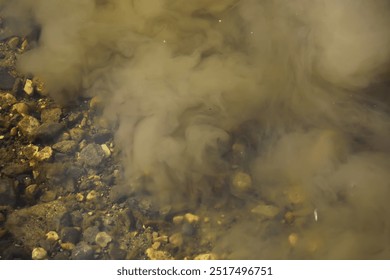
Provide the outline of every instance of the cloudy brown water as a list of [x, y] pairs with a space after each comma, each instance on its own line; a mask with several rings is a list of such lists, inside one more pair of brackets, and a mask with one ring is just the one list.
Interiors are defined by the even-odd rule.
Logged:
[[389, 123], [390, 2], [383, 0], [304, 1], [232, 0], [198, 1], [164, 0], [11, 0], [2, 0], [3, 13], [20, 35], [27, 35], [38, 25], [41, 30], [39, 39], [34, 48], [19, 57], [18, 67], [21, 71], [39, 76], [46, 82], [49, 94], [59, 102], [67, 103], [80, 96], [100, 96], [105, 103], [104, 116], [116, 130], [115, 143], [121, 154], [125, 177], [124, 182], [115, 189], [133, 197], [148, 196], [156, 209], [170, 209], [171, 213], [193, 212], [212, 221], [203, 230], [212, 237], [212, 251], [222, 258], [245, 259], [390, 259], [390, 196]]

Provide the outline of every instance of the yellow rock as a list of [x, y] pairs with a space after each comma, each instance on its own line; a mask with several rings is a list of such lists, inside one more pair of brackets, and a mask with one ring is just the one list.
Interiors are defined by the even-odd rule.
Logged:
[[69, 251], [74, 249], [75, 248], [75, 244], [68, 242], [64, 242], [66, 243], [60, 243], [61, 248], [65, 250], [69, 250]]
[[93, 190], [89, 192], [86, 197], [86, 200], [89, 201], [95, 200], [98, 195], [98, 193], [94, 190]]
[[173, 217], [173, 223], [177, 225], [181, 224], [183, 222], [184, 218], [184, 216], [180, 215]]
[[59, 240], [59, 234], [58, 236], [57, 232], [53, 231], [49, 231], [46, 235], [46, 239], [51, 241], [55, 241]]
[[252, 213], [257, 214], [266, 218], [273, 218], [280, 213], [280, 209], [277, 207], [272, 205], [260, 204], [251, 210]]
[[38, 247], [36, 248], [34, 248], [32, 252], [32, 259], [35, 260], [42, 260], [47, 258], [47, 252], [44, 248]]
[[156, 250], [152, 248], [147, 248], [145, 252], [149, 259], [152, 260], [173, 260], [173, 258], [168, 252], [159, 250]]
[[218, 258], [216, 254], [212, 253], [203, 253], [205, 254], [200, 254], [195, 257], [194, 260], [217, 260]]
[[34, 93], [33, 84], [32, 80], [28, 79], [26, 81], [23, 89], [26, 94], [28, 95], [32, 95]]
[[188, 213], [184, 215], [184, 220], [191, 224], [198, 223], [200, 219], [199, 216], [189, 213]]

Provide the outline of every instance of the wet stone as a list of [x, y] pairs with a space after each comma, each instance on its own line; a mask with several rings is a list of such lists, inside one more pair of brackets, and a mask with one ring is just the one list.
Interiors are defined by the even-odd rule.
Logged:
[[112, 237], [105, 232], [100, 232], [96, 235], [95, 240], [96, 244], [103, 248], [107, 246], [112, 240]]
[[0, 107], [3, 107], [1, 108], [6, 109], [11, 106], [17, 102], [17, 100], [12, 94], [8, 93], [0, 93]]
[[56, 200], [51, 202], [38, 204], [30, 207], [16, 210], [8, 215], [6, 223], [6, 227], [17, 240], [22, 240], [25, 246], [32, 249], [36, 246], [38, 240], [44, 239], [47, 232], [55, 228], [58, 221], [65, 211], [66, 209], [64, 204], [61, 200]]
[[50, 241], [57, 241], [59, 240], [59, 236], [57, 232], [53, 231], [49, 231], [46, 235], [46, 239]]
[[32, 95], [34, 92], [33, 84], [32, 80], [28, 79], [25, 82], [23, 89], [26, 94], [28, 95]]
[[70, 243], [77, 244], [80, 240], [81, 234], [80, 230], [73, 227], [66, 227], [61, 230], [61, 232], [60, 237], [62, 242], [65, 243]]
[[280, 209], [277, 207], [272, 205], [260, 204], [251, 210], [251, 212], [260, 216], [262, 216], [266, 218], [273, 218], [280, 213]]
[[41, 121], [44, 123], [58, 123], [60, 120], [62, 113], [61, 109], [59, 108], [53, 108], [51, 109], [46, 109], [42, 110], [41, 115]]
[[4, 68], [0, 68], [0, 89], [3, 90], [12, 90], [14, 86], [15, 82], [16, 79]]
[[21, 103], [17, 103], [12, 106], [12, 111], [16, 112], [22, 115], [27, 115], [29, 112], [29, 106], [25, 103], [19, 102]]
[[57, 138], [64, 128], [64, 125], [59, 123], [45, 123], [36, 128], [35, 131], [35, 139], [45, 141], [52, 141], [56, 138]]
[[67, 154], [71, 154], [71, 153], [75, 152], [78, 146], [77, 142], [73, 140], [66, 140], [57, 143], [52, 146], [53, 149], [59, 152]]
[[27, 159], [32, 159], [37, 151], [39, 150], [39, 147], [31, 144], [28, 145], [23, 147], [22, 150], [22, 151], [24, 155]]
[[48, 146], [45, 147], [39, 151], [36, 151], [34, 154], [34, 158], [39, 161], [42, 161], [47, 160], [51, 158], [53, 151], [52, 153], [52, 148]]
[[26, 174], [31, 172], [31, 170], [28, 164], [29, 163], [12, 163], [3, 168], [2, 173], [10, 177], [17, 176], [17, 175]]
[[0, 179], [0, 206], [13, 206], [16, 202], [16, 197], [15, 192], [13, 186], [13, 181], [10, 179]]
[[83, 232], [83, 240], [91, 244], [95, 242], [95, 238], [99, 232], [100, 231], [98, 227], [99, 226], [93, 226], [86, 228]]
[[111, 131], [104, 129], [102, 130], [100, 130], [92, 136], [92, 137], [94, 141], [95, 142], [99, 144], [103, 144], [111, 139], [112, 135]]
[[36, 134], [37, 130], [40, 125], [39, 121], [35, 118], [31, 116], [24, 116], [21, 121], [17, 124], [17, 126], [23, 135], [27, 137], [34, 137]]
[[72, 251], [71, 258], [74, 260], [92, 260], [94, 255], [94, 251], [92, 247], [85, 242], [79, 242]]
[[77, 128], [72, 128], [74, 129], [70, 129], [69, 132], [71, 139], [77, 142], [79, 142], [84, 139], [85, 133], [83, 129]]
[[87, 166], [94, 167], [98, 166], [101, 163], [105, 156], [104, 152], [99, 144], [89, 144], [85, 147], [84, 147], [80, 153], [80, 158], [79, 156], [80, 161], [87, 165]]
[[32, 252], [32, 259], [35, 260], [42, 260], [47, 258], [47, 252], [44, 248], [38, 247], [39, 248], [34, 248]]

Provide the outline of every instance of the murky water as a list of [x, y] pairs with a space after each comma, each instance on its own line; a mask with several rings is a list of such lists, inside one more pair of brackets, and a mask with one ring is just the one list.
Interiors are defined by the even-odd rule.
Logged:
[[390, 257], [389, 211], [390, 181], [389, 109], [390, 9], [388, 1], [320, 1], [220, 0], [216, 1], [144, 0], [92, 0], [84, 1], [38, 0], [3, 1], [3, 12], [15, 20], [9, 20], [21, 34], [28, 34], [32, 26], [41, 25], [41, 35], [36, 47], [19, 58], [19, 69], [44, 78], [51, 96], [63, 102], [80, 95], [101, 96], [105, 103], [105, 118], [117, 127], [116, 142], [123, 158], [126, 182], [123, 186], [123, 192], [149, 196], [158, 209], [169, 206], [172, 212], [192, 211], [213, 221], [204, 230], [213, 245], [213, 251], [225, 258], [263, 258], [366, 259]]

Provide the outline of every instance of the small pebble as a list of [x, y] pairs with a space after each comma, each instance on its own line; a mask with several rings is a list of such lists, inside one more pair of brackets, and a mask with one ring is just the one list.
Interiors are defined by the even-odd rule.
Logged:
[[257, 214], [263, 216], [267, 218], [273, 218], [277, 215], [279, 214], [280, 210], [278, 207], [272, 205], [260, 204], [251, 210], [252, 213]]
[[177, 216], [173, 217], [173, 223], [177, 225], [181, 224], [183, 222], [184, 218], [182, 215]]
[[76, 199], [79, 203], [80, 202], [84, 201], [84, 195], [80, 193], [77, 193], [76, 195]]
[[28, 79], [26, 81], [23, 89], [26, 94], [28, 95], [32, 95], [34, 91], [33, 87], [33, 83], [32, 80]]
[[46, 146], [41, 150], [34, 153], [34, 158], [39, 161], [43, 161], [51, 158], [53, 151], [51, 147], [50, 146]]
[[53, 231], [49, 231], [46, 235], [46, 239], [50, 241], [55, 241], [59, 240], [59, 234], [58, 236], [57, 232]]
[[188, 213], [184, 215], [184, 220], [185, 220], [189, 223], [191, 224], [198, 223], [200, 219], [199, 216], [189, 213]]
[[89, 192], [86, 197], [86, 200], [89, 201], [95, 200], [98, 195], [99, 194], [95, 191], [93, 190]]
[[60, 246], [62, 249], [70, 251], [74, 249], [75, 248], [75, 244], [68, 242], [64, 242], [66, 243], [61, 243]]
[[32, 252], [32, 259], [35, 260], [42, 260], [46, 258], [47, 256], [47, 252], [44, 248], [38, 247], [36, 248], [34, 248]]
[[107, 145], [106, 144], [102, 144], [101, 146], [104, 153], [106, 157], [110, 157], [111, 156], [111, 152]]
[[100, 247], [104, 248], [112, 241], [112, 237], [105, 232], [100, 232], [96, 235], [95, 239], [96, 245], [97, 243]]

